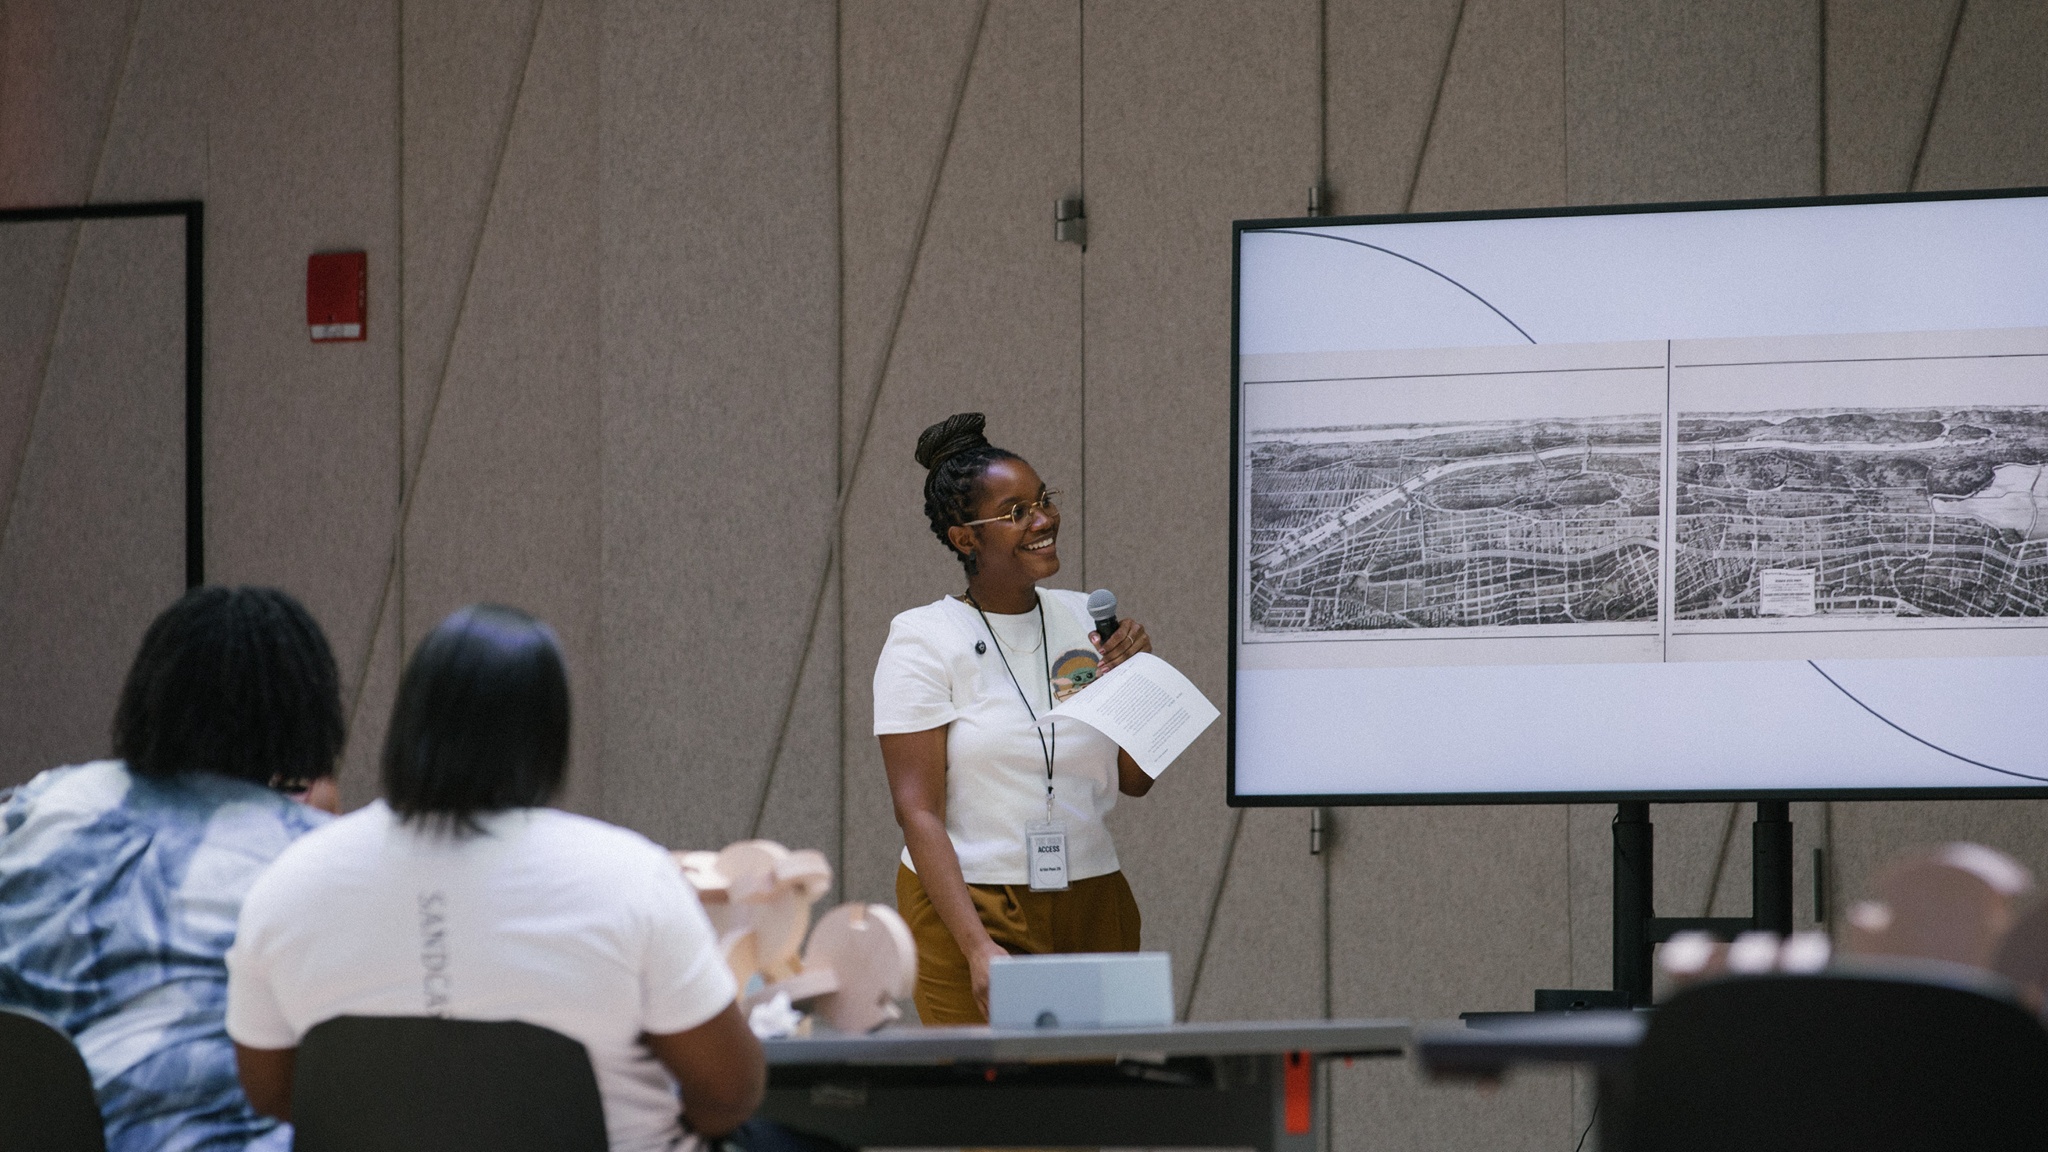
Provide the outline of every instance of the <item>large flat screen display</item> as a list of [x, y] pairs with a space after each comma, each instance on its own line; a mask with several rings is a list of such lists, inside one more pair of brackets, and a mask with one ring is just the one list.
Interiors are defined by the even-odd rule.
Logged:
[[1231, 802], [1246, 804], [2048, 795], [2048, 191], [1950, 196], [1446, 216], [1241, 222], [1235, 229]]

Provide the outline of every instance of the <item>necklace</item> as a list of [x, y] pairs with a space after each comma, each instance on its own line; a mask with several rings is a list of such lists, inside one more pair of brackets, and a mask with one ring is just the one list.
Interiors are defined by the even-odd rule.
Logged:
[[[1021, 656], [1039, 652], [1044, 644], [1043, 612], [1035, 607], [1033, 612], [1009, 617], [996, 617], [1005, 619], [1005, 627], [999, 631], [991, 627], [991, 631], [1006, 649]], [[1030, 626], [1035, 622], [1030, 618], [1034, 614], [1040, 616], [1038, 629]], [[992, 626], [993, 622], [984, 611], [984, 618]], [[1021, 638], [1016, 635], [1020, 630], [1023, 634]]]

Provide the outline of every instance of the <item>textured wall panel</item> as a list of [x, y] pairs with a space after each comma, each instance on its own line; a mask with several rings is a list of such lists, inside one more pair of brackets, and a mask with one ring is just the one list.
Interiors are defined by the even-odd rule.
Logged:
[[1901, 4], [1895, 0], [1826, 0], [1827, 191], [1831, 195], [1907, 191], [1947, 51], [1954, 13], [1961, 0]]
[[2043, 47], [2048, 44], [2048, 6], [2028, 0], [1978, 0], [1967, 5], [1929, 136], [1918, 185], [1922, 189], [2048, 186], [2048, 67], [2043, 67]]
[[[208, 203], [206, 438], [208, 580], [280, 586], [300, 598], [327, 632], [342, 670], [344, 705], [349, 705], [369, 656], [397, 508], [396, 15], [394, 6], [228, 0], [210, 11], [206, 198]], [[305, 267], [309, 253], [355, 248], [368, 252], [368, 339], [362, 343], [311, 344], [305, 322]], [[350, 754], [359, 755], [381, 735], [384, 704], [354, 716]], [[152, 150], [117, 137], [109, 154], [148, 156]], [[347, 803], [370, 798], [352, 782]]]
[[837, 841], [836, 654], [830, 640], [804, 645], [835, 497], [837, 315], [833, 130], [833, 10], [822, 3], [647, 5], [616, 4], [606, 14], [603, 170], [606, 734], [608, 815], [672, 844], [711, 848], [748, 835], [778, 726], [801, 658], [806, 669], [765, 830], [831, 852]]
[[[1547, 807], [1367, 808], [1344, 812], [1341, 843], [1333, 858], [1333, 1002], [1339, 1017], [1395, 1016], [1439, 1020], [1470, 1010], [1526, 1010], [1536, 987], [1563, 987], [1571, 974], [1573, 929], [1566, 891], [1573, 865], [1565, 852], [1567, 808]], [[1337, 1114], [1360, 1118], [1340, 1131], [1340, 1147], [1551, 1146], [1571, 1140], [1572, 1095], [1567, 1077], [1525, 1077], [1494, 1101], [1421, 1084], [1409, 1070], [1374, 1067], [1335, 1079]]]
[[[208, 55], [217, 50], [214, 23], [179, 5], [137, 4], [136, 15], [118, 91], [107, 122], [107, 135], [92, 199], [101, 201], [199, 198], [206, 186], [208, 158], [207, 143], [213, 78]], [[99, 7], [119, 11], [126, 5], [106, 4]]]
[[[482, 240], [485, 217], [537, 25], [540, 0], [479, 0], [473, 3], [409, 4], [402, 10], [402, 130], [399, 185], [402, 271], [397, 285], [403, 295], [395, 418], [403, 444], [393, 443], [391, 469], [402, 478], [418, 467], [431, 413], [450, 366], [450, 348]], [[405, 657], [436, 619], [407, 617], [406, 564], [400, 559], [386, 596], [368, 674], [358, 671], [360, 700], [342, 781], [345, 802], [353, 805], [377, 794], [376, 760]], [[578, 725], [592, 722], [599, 700], [578, 701]]]
[[[1324, 893], [1327, 859], [1309, 853], [1309, 815], [1292, 809], [1247, 809], [1217, 910], [1206, 961], [1198, 950], [1177, 953], [1176, 966], [1203, 965], [1184, 1017], [1190, 1019], [1298, 1019], [1324, 1016]], [[1327, 842], [1333, 855], [1353, 814], [1341, 811], [1333, 816]]]
[[0, 550], [0, 750], [0, 786], [17, 784], [43, 769], [109, 754], [108, 729], [121, 682], [145, 627], [184, 587], [184, 344], [182, 220], [101, 221], [84, 224], [65, 307]]
[[[859, 575], [846, 576], [841, 598], [843, 840], [847, 847], [842, 879], [849, 896], [893, 902], [894, 850], [901, 846], [872, 724], [872, 671], [891, 615], [957, 583], [959, 570], [922, 528], [918, 479], [903, 444], [913, 444], [922, 411], [909, 412], [883, 427], [870, 402], [887, 399], [888, 381], [879, 377], [908, 303], [906, 290], [952, 129], [956, 129], [961, 85], [979, 44], [978, 5], [932, 0], [906, 3], [859, 3], [842, 7], [839, 45], [842, 233], [842, 470], [850, 489], [840, 539], [847, 571], [908, 572], [911, 595], [876, 597]], [[875, 445], [872, 464], [861, 458], [863, 443]]]
[[1569, 974], [1569, 927], [1563, 887], [1568, 875], [1562, 807], [1491, 806], [1428, 808], [1362, 808], [1344, 812], [1343, 842], [1333, 859], [1334, 890], [1343, 897], [1333, 915], [1332, 933], [1337, 966], [1333, 989], [1338, 1015], [1442, 1018], [1467, 1010], [1526, 1010], [1534, 987], [1559, 987]]
[[[134, 189], [105, 179], [109, 122], [118, 107], [191, 119], [193, 74], [186, 60], [185, 83], [174, 97], [156, 84], [130, 82], [131, 39], [142, 35], [135, 6], [124, 4], [58, 4], [40, 0], [12, 0], [0, 5], [0, 206], [78, 204], [112, 189], [97, 199], [146, 196], [153, 183]], [[9, 225], [0, 239], [0, 345], [6, 351], [0, 367], [0, 525], [22, 465], [50, 351], [56, 316], [71, 270], [75, 231], [69, 224]], [[174, 195], [195, 195], [197, 181], [159, 175], [178, 187]], [[185, 173], [159, 149], [156, 167]], [[89, 327], [100, 317], [86, 314], [73, 319]], [[149, 79], [163, 81], [165, 69], [159, 69]]]
[[[1715, 892], [1739, 886], [1747, 901], [1749, 866], [1749, 824], [1753, 821], [1754, 807], [1720, 803], [1652, 805], [1650, 813], [1654, 829], [1655, 873], [1652, 902], [1658, 915], [1706, 916]], [[1721, 861], [1720, 882], [1715, 885], [1716, 861], [1726, 841], [1726, 859]], [[1739, 881], [1732, 878], [1739, 868]]]
[[[1336, 212], [1351, 215], [1407, 211], [1431, 117], [1462, 0], [1327, 0], [1327, 166]], [[1290, 198], [1289, 206], [1273, 215], [1297, 215], [1303, 204]], [[1304, 66], [1315, 68], [1313, 55]]]
[[[541, 9], [541, 0], [441, 0], [404, 5], [403, 278], [405, 330], [403, 372], [405, 467], [414, 468], [434, 397], [448, 368], [451, 343], [481, 239], [486, 211]], [[415, 642], [434, 622], [406, 620], [405, 636]]]
[[1570, 200], [1579, 203], [1647, 202], [1803, 195], [1819, 192], [1819, 16], [1816, 1], [1758, 0], [1569, 0], [1566, 9], [1566, 130]]
[[899, 311], [929, 193], [954, 121], [959, 83], [972, 51], [981, 4], [942, 0], [859, 0], [841, 6], [839, 42], [842, 224], [843, 470], [853, 468], [868, 402]]
[[1409, 1061], [1380, 1059], [1333, 1066], [1331, 1112], [1335, 1125], [1332, 1147], [1339, 1150], [1370, 1149], [1374, 1152], [1420, 1152], [1472, 1148], [1545, 1152], [1568, 1149], [1579, 1152], [1578, 1140], [1590, 1116], [1590, 1104], [1574, 1112], [1574, 1101], [1585, 1093], [1576, 1089], [1571, 1073], [1554, 1069], [1519, 1069], [1499, 1090], [1486, 1092], [1469, 1083], [1427, 1081]]
[[[838, 581], [836, 565], [826, 589], [818, 621], [804, 658], [801, 681], [793, 703], [789, 703], [790, 719], [764, 803], [757, 792], [743, 792], [722, 781], [707, 783], [706, 790], [733, 791], [750, 806], [761, 804], [758, 835], [792, 846], [822, 850], [835, 866], [835, 883], [844, 886], [845, 878], [840, 869], [844, 842], [840, 790], [842, 779], [838, 721], [841, 702], [839, 660], [840, 648]], [[788, 700], [787, 668], [782, 682], [762, 698], [780, 711]], [[772, 736], [772, 714], [762, 730]], [[698, 842], [706, 847], [718, 846], [716, 838]]]
[[2032, 870], [2037, 882], [2048, 882], [2048, 800], [1996, 800], [1909, 803], [1891, 802], [1838, 803], [1834, 805], [1834, 884], [1841, 913], [1854, 901], [1873, 895], [1871, 883], [1884, 866], [1909, 850], [1957, 840], [1975, 841], [2008, 853]]
[[405, 618], [423, 631], [458, 606], [481, 599], [516, 605], [549, 622], [561, 638], [569, 665], [574, 721], [570, 776], [563, 805], [590, 813], [600, 808], [601, 661], [598, 643], [600, 530], [597, 233], [597, 17], [587, 5], [550, 4], [540, 22], [492, 200], [464, 322], [453, 335], [447, 379], [424, 452], [405, 542]]
[[1572, 805], [1565, 807], [1567, 822], [1565, 844], [1569, 875], [1569, 906], [1565, 909], [1570, 932], [1567, 946], [1569, 951], [1568, 986], [1577, 989], [1606, 988], [1612, 987], [1612, 822], [1615, 812], [1613, 805]]
[[1348, 214], [1537, 206], [1564, 202], [1563, 17], [1558, 5], [1537, 0], [1431, 0], [1427, 3], [1393, 3], [1386, 0], [1330, 0], [1328, 7], [1328, 167], [1338, 212]]
[[74, 0], [8, 0], [0, 6], [0, 207], [79, 203], [86, 198], [97, 165], [109, 111], [139, 3], [79, 3]]
[[[922, 428], [960, 410], [984, 411], [991, 440], [1030, 460], [1049, 486], [1063, 491], [1059, 587], [1081, 587], [1086, 543], [1081, 445], [1080, 251], [1052, 239], [1052, 203], [1079, 187], [1078, 25], [1074, 5], [1056, 0], [991, 5], [982, 31], [894, 345], [845, 523], [847, 864], [849, 892], [872, 899], [890, 899], [900, 839], [872, 726], [872, 671], [894, 614], [964, 589], [962, 569], [931, 533], [922, 510], [922, 472], [912, 458]], [[902, 150], [914, 154], [922, 137], [891, 128], [906, 116], [871, 92], [848, 90], [849, 237], [856, 187], [864, 203], [895, 179], [875, 165]], [[864, 54], [889, 41], [902, 12], [869, 10], [861, 20], [886, 19], [888, 27], [865, 26], [849, 44]], [[866, 399], [864, 379], [848, 372], [848, 419], [860, 420]], [[938, 75], [958, 75], [958, 56], [932, 67]], [[852, 148], [856, 128], [873, 150]], [[874, 63], [863, 59], [857, 73], [872, 77]], [[916, 85], [907, 94], [920, 102], [926, 93]]]
[[0, 524], [4, 524], [27, 446], [35, 411], [44, 389], [44, 377], [68, 278], [77, 225], [67, 222], [0, 224]]
[[1452, 54], [1416, 187], [1415, 208], [1418, 212], [1546, 206], [1565, 203], [1563, 11], [1553, 0], [1467, 0], [1455, 50]]
[[[1086, 142], [1091, 245], [1086, 258], [1089, 516], [1088, 581], [1113, 588], [1131, 616], [1145, 622], [1162, 657], [1178, 666], [1214, 700], [1224, 700], [1228, 566], [1230, 220], [1298, 212], [1315, 147], [1314, 3], [1271, 4], [1257, 21], [1232, 4], [1135, 3], [1086, 9]], [[1191, 958], [1199, 944], [1231, 815], [1223, 806], [1223, 726], [1219, 723], [1197, 741], [1144, 801], [1119, 808], [1114, 821], [1122, 860], [1145, 913], [1147, 945]], [[1192, 966], [1184, 962], [1175, 974], [1183, 996]]]
[[344, 810], [351, 810], [381, 796], [381, 756], [405, 653], [398, 639], [398, 614], [392, 602], [382, 614], [364, 662], [342, 666], [343, 706], [351, 718], [337, 779]]

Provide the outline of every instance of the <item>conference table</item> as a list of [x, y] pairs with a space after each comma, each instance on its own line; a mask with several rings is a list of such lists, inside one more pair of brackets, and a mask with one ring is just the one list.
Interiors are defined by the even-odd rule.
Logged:
[[1420, 1067], [1430, 1075], [1496, 1078], [1519, 1066], [1552, 1065], [1586, 1065], [1604, 1073], [1627, 1062], [1647, 1031], [1649, 1014], [1646, 1010], [1594, 1010], [1523, 1013], [1471, 1013], [1463, 1021], [1436, 1023], [1415, 1028], [1412, 1044]]
[[1267, 1152], [1314, 1152], [1326, 1113], [1316, 1065], [1327, 1058], [1399, 1057], [1407, 1050], [1411, 1024], [1402, 1020], [1309, 1020], [1305, 1021], [1188, 1023], [1138, 1028], [890, 1027], [865, 1036], [825, 1033], [766, 1041], [769, 1087], [758, 1116], [854, 1147], [1066, 1146], [1247, 1147]]

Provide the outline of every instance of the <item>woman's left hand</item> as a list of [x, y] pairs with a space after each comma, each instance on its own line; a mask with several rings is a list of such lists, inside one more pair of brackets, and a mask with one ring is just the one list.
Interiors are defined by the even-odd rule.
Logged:
[[1103, 641], [1098, 633], [1090, 631], [1089, 638], [1097, 649], [1100, 661], [1097, 671], [1098, 676], [1107, 672], [1137, 653], [1153, 651], [1151, 641], [1143, 625], [1136, 620], [1126, 618], [1121, 621], [1118, 627], [1107, 642]]

